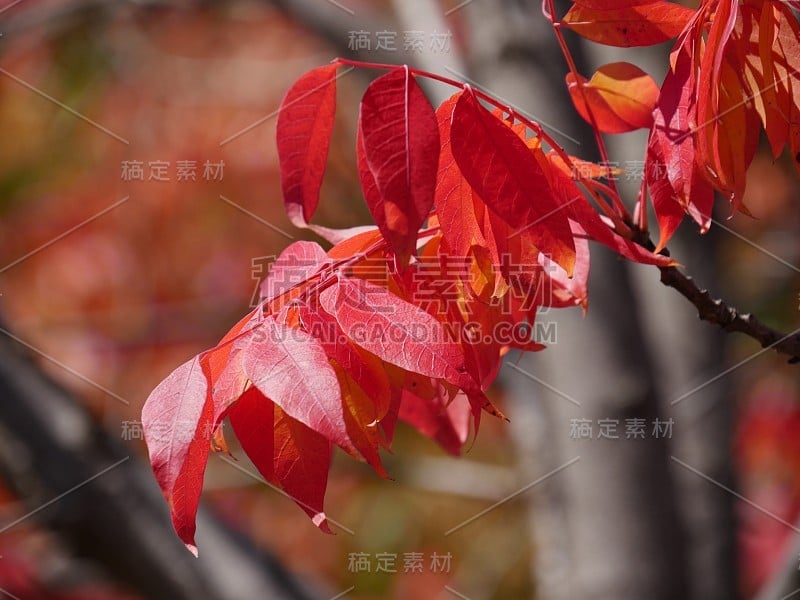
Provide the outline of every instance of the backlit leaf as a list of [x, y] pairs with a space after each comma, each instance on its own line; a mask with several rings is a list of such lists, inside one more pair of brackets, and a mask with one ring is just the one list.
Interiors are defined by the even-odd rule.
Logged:
[[213, 408], [207, 383], [198, 359], [196, 357], [179, 367], [157, 386], [147, 399], [142, 412], [142, 425], [154, 474], [169, 506], [173, 525], [179, 537], [191, 552], [197, 556], [197, 549], [194, 539], [196, 525], [195, 521], [210, 447], [210, 440], [213, 421]]
[[512, 129], [481, 106], [473, 92], [469, 90], [460, 96], [453, 113], [451, 136], [453, 154], [465, 178], [490, 209], [515, 228], [526, 230], [538, 248], [571, 273], [575, 262], [575, 249], [566, 214], [549, 192], [546, 177], [530, 150]]
[[313, 70], [302, 76], [289, 90], [280, 105], [277, 124], [277, 142], [281, 174], [281, 181], [286, 211], [291, 222], [298, 227], [305, 227], [312, 217], [319, 203], [319, 194], [326, 166], [331, 134], [334, 124], [336, 105], [336, 65], [327, 65]]
[[624, 62], [605, 64], [588, 81], [582, 78], [578, 81], [572, 73], [568, 73], [566, 77], [567, 86], [576, 109], [587, 122], [591, 123], [589, 109], [599, 130], [605, 133], [622, 133], [641, 128], [649, 128], [653, 121], [652, 112], [659, 97], [659, 88], [651, 77], [634, 65]]
[[562, 21], [565, 26], [586, 38], [606, 45], [623, 47], [646, 46], [660, 43], [676, 37], [683, 29], [695, 13], [691, 10], [674, 2], [661, 1], [649, 2], [603, 2], [595, 1], [576, 3], [568, 12]]
[[359, 168], [367, 204], [380, 231], [391, 245], [401, 265], [405, 265], [415, 249], [418, 230], [427, 217], [433, 204], [439, 149], [439, 136], [435, 112], [407, 67], [400, 67], [373, 81], [362, 100], [359, 118], [358, 144]]

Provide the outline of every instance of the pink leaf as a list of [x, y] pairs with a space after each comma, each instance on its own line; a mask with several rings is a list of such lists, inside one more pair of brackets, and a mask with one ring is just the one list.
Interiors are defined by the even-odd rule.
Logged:
[[316, 273], [329, 262], [326, 252], [317, 243], [308, 241], [298, 241], [287, 247], [270, 267], [268, 274], [260, 286], [262, 299], [272, 299], [277, 297], [306, 280]]
[[194, 539], [196, 526], [195, 522], [210, 445], [210, 438], [213, 421], [213, 408], [206, 379], [197, 356], [179, 367], [157, 386], [149, 396], [142, 411], [142, 424], [152, 467], [158, 483], [169, 506], [173, 525], [179, 537], [194, 555], [198, 554]]

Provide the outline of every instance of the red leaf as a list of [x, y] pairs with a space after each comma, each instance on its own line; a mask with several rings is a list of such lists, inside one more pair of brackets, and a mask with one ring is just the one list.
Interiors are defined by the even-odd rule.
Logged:
[[465, 383], [464, 356], [458, 344], [450, 338], [440, 322], [421, 309], [383, 288], [363, 280], [343, 277], [334, 285], [321, 293], [320, 301], [325, 310], [334, 316], [347, 337], [358, 345], [382, 360], [406, 370], [430, 377]]
[[574, 4], [577, 6], [593, 9], [602, 10], [609, 10], [625, 8], [631, 6], [640, 6], [650, 4], [657, 0], [574, 0]]
[[336, 75], [337, 65], [332, 64], [315, 69], [305, 74], [289, 89], [280, 106], [277, 124], [277, 144], [280, 163], [281, 181], [285, 205], [288, 217], [295, 226], [306, 227], [318, 206], [320, 190], [326, 166], [332, 129], [334, 124], [336, 104]]
[[383, 363], [373, 355], [363, 351], [346, 338], [335, 318], [320, 308], [313, 307], [306, 303], [298, 305], [298, 315], [306, 331], [320, 341], [328, 356], [336, 361], [354, 380], [373, 401], [374, 410], [370, 420], [380, 420], [385, 416], [389, 408], [390, 396], [390, 385], [389, 380], [383, 368]]
[[587, 105], [591, 108], [592, 115], [599, 130], [605, 133], [622, 133], [641, 128], [649, 128], [653, 121], [652, 113], [659, 96], [659, 88], [652, 78], [636, 66], [625, 62], [617, 62], [602, 66], [588, 81], [583, 78], [577, 82], [573, 73], [568, 73], [566, 77], [567, 86], [577, 111], [587, 122], [592, 123]]
[[374, 404], [363, 389], [356, 382], [343, 368], [334, 362], [334, 366], [339, 377], [340, 386], [342, 393], [344, 415], [350, 438], [366, 460], [381, 477], [389, 478], [383, 466], [380, 458], [379, 449], [383, 444]]
[[274, 315], [268, 315], [261, 323], [256, 332], [244, 340], [242, 346], [242, 365], [245, 374], [259, 390], [290, 416], [324, 436], [350, 453], [356, 452], [348, 436], [342, 412], [341, 399], [336, 375], [321, 344], [307, 333], [279, 323]]
[[646, 2], [604, 2], [595, 1], [576, 3], [565, 16], [562, 23], [583, 37], [602, 44], [621, 47], [646, 46], [660, 43], [672, 39], [680, 33], [695, 14], [692, 10], [675, 3], [666, 1]]
[[667, 169], [661, 147], [655, 135], [650, 137], [647, 149], [647, 158], [645, 170], [645, 176], [651, 200], [659, 227], [659, 241], [656, 249], [659, 251], [664, 248], [680, 225], [685, 215], [685, 211], [678, 201], [667, 175]]
[[547, 254], [571, 274], [575, 261], [575, 248], [566, 213], [550, 193], [546, 177], [532, 152], [510, 127], [482, 107], [472, 91], [468, 89], [460, 97], [453, 112], [451, 136], [453, 154], [465, 178], [487, 206], [509, 224], [529, 233], [539, 251]]
[[418, 230], [427, 217], [433, 204], [439, 148], [439, 137], [435, 112], [407, 67], [400, 67], [373, 81], [362, 100], [359, 118], [358, 146], [359, 170], [368, 206], [381, 232], [396, 254], [401, 265], [407, 264], [415, 249]]
[[[645, 169], [649, 190], [655, 206], [661, 231], [658, 249], [665, 246], [678, 224], [676, 210], [667, 204], [675, 201], [685, 212], [689, 212], [704, 232], [710, 226], [711, 210], [713, 203], [713, 190], [710, 184], [705, 180], [696, 160], [696, 148], [692, 121], [695, 103], [691, 56], [682, 52], [678, 55], [674, 71], [667, 73], [654, 114], [654, 122], [648, 147]], [[671, 187], [671, 192], [656, 183], [660, 178], [666, 178]]]
[[372, 247], [383, 240], [380, 233], [377, 229], [371, 229], [357, 234], [339, 243], [329, 250], [328, 256], [333, 259], [339, 259], [350, 258], [355, 255], [365, 253]]
[[210, 385], [214, 408], [214, 427], [220, 423], [230, 405], [237, 400], [244, 390], [248, 380], [241, 369], [240, 350], [234, 347], [235, 341], [241, 336], [247, 335], [249, 328], [255, 327], [257, 323], [256, 319], [259, 309], [254, 309], [234, 326], [215, 347], [204, 352], [199, 355], [199, 360], [206, 378]]
[[309, 429], [287, 415], [255, 387], [250, 387], [229, 412], [231, 425], [243, 449], [266, 480], [282, 489], [311, 517], [314, 524], [327, 533], [331, 533], [324, 511], [323, 506], [331, 455], [330, 443], [322, 436]]
[[326, 252], [317, 243], [308, 241], [297, 241], [287, 247], [270, 267], [268, 274], [260, 286], [262, 299], [273, 299], [285, 293], [294, 287], [304, 282], [322, 268], [329, 262]]
[[440, 105], [437, 111], [441, 145], [437, 183], [434, 203], [444, 239], [446, 240], [449, 250], [456, 256], [467, 256], [471, 247], [476, 244], [482, 246], [486, 246], [486, 241], [478, 225], [476, 210], [475, 194], [457, 164], [451, 150], [451, 120], [453, 111], [462, 92], [458, 92]]
[[213, 422], [213, 408], [206, 379], [197, 356], [179, 367], [157, 386], [147, 399], [142, 412], [142, 424], [151, 464], [158, 483], [169, 506], [173, 525], [179, 537], [194, 555], [198, 554], [194, 539], [196, 525], [195, 521], [210, 447], [210, 439]]
[[[629, 239], [623, 237], [617, 233], [599, 216], [597, 212], [590, 204], [571, 177], [567, 176], [561, 168], [556, 165], [547, 171], [552, 190], [566, 207], [567, 212], [574, 228], [576, 224], [593, 240], [605, 245], [627, 259], [644, 264], [667, 266], [675, 265], [675, 261], [666, 256], [655, 254]], [[539, 154], [539, 159], [549, 165], [550, 159], [543, 154]]]
[[231, 426], [242, 448], [264, 478], [271, 483], [279, 485], [276, 478], [273, 464], [274, 456], [274, 403], [265, 396], [255, 387], [251, 385], [231, 408], [228, 414]]
[[438, 393], [430, 400], [421, 398], [407, 391], [403, 396], [399, 411], [399, 418], [414, 427], [425, 436], [435, 441], [446, 451], [455, 456], [460, 455], [469, 434], [469, 427], [472, 410], [467, 397], [462, 393], [457, 394], [451, 401], [446, 391], [442, 386], [438, 386]]

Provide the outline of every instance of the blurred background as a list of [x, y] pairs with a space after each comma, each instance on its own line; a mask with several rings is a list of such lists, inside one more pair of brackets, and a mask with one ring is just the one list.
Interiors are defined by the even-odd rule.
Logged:
[[[249, 308], [264, 264], [294, 239], [314, 239], [290, 225], [283, 212], [274, 139], [276, 108], [297, 76], [338, 56], [415, 66], [473, 83], [544, 123], [571, 154], [596, 160], [590, 134], [571, 107], [563, 82], [566, 67], [537, 2], [521, 0], [277, 0], [205, 1], [1, 0], [0, 13], [0, 596], [19, 599], [447, 599], [707, 599], [800, 597], [800, 381], [798, 367], [743, 337], [725, 336], [698, 320], [694, 308], [658, 282], [657, 270], [628, 265], [594, 247], [589, 309], [541, 315], [550, 349], [510, 360], [491, 392], [512, 423], [484, 419], [480, 436], [464, 457], [455, 459], [406, 426], [385, 463], [394, 481], [380, 480], [367, 466], [337, 455], [325, 506], [338, 535], [322, 535], [293, 503], [263, 483], [241, 451], [210, 457], [198, 532], [200, 560], [193, 559], [176, 538], [149, 467], [139, 419], [150, 390], [186, 358], [214, 344]], [[702, 237], [686, 222], [672, 252], [703, 287], [788, 333], [798, 328], [798, 180], [790, 160], [773, 161], [765, 147], [750, 168], [746, 203], [757, 219], [720, 212], [712, 232]], [[339, 78], [338, 119], [317, 222], [336, 228], [369, 223], [353, 163], [357, 104], [371, 74], [360, 69]], [[670, 45], [630, 51], [605, 48], [568, 38], [584, 74], [615, 59], [636, 62], [661, 82]], [[608, 140], [629, 198], [636, 198], [646, 134], [637, 132]], [[453, 90], [427, 87], [433, 101], [444, 100]]]

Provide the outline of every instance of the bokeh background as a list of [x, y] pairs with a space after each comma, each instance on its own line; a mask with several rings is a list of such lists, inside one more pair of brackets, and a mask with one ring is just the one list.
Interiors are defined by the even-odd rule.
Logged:
[[[188, 357], [214, 344], [249, 308], [264, 258], [276, 255], [292, 240], [314, 237], [291, 226], [283, 213], [275, 141], [275, 112], [285, 91], [300, 74], [337, 56], [415, 65], [484, 87], [552, 126], [570, 153], [594, 159], [591, 140], [564, 93], [565, 65], [535, 1], [201, 1], [1, 0], [0, 7], [0, 308], [2, 345], [0, 439], [0, 597], [28, 599], [257, 598], [445, 599], [610, 598], [786, 598], [793, 590], [800, 507], [800, 368], [740, 337], [719, 335], [644, 267], [630, 267], [596, 250], [589, 314], [543, 315], [544, 323], [557, 323], [550, 350], [522, 359], [513, 356], [491, 392], [512, 422], [484, 421], [480, 435], [463, 458], [453, 458], [409, 428], [402, 428], [386, 465], [394, 481], [381, 480], [364, 465], [337, 455], [330, 478], [326, 513], [339, 524], [335, 537], [321, 534], [294, 504], [261, 482], [234, 442], [231, 454], [212, 456], [206, 477], [199, 562], [190, 557], [174, 536], [148, 468], [139, 423], [142, 404], [154, 385]], [[750, 167], [746, 203], [756, 218], [718, 214], [719, 225], [702, 239], [688, 222], [676, 246], [677, 259], [711, 291], [787, 332], [798, 328], [798, 179], [789, 160], [774, 161], [764, 150]], [[369, 223], [353, 163], [357, 106], [371, 73], [359, 70], [340, 79], [338, 119], [317, 222], [336, 228]], [[634, 61], [662, 80], [668, 46], [627, 53], [568, 39], [585, 71], [610, 60]], [[612, 139], [612, 152], [630, 172], [622, 177], [634, 196], [645, 135], [640, 132]], [[647, 440], [624, 439], [624, 420], [647, 418]], [[602, 419], [617, 420], [621, 440], [595, 439]], [[577, 439], [576, 419], [593, 423], [593, 439]], [[672, 422], [670, 436], [650, 433], [654, 418]], [[447, 88], [430, 87], [431, 99], [445, 99]]]

